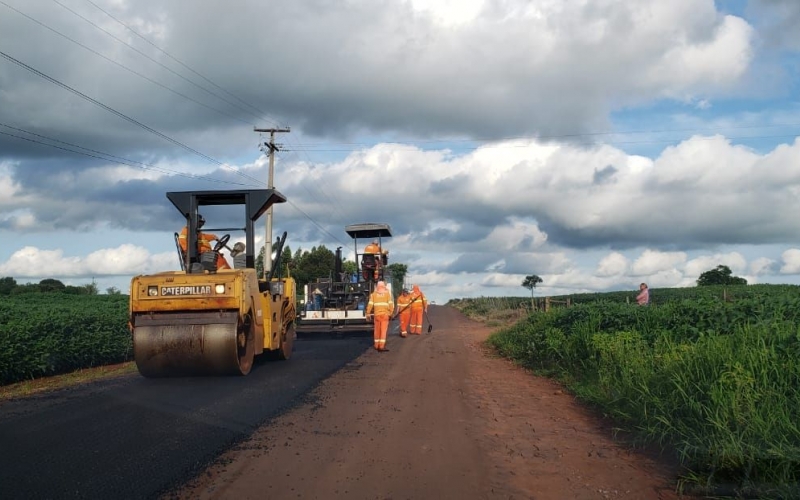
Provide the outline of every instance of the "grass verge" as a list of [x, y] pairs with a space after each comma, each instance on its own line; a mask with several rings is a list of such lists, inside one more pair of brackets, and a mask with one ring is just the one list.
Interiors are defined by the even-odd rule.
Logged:
[[123, 375], [136, 372], [136, 366], [134, 362], [125, 362], [127, 363], [116, 364], [78, 370], [71, 373], [19, 382], [0, 387], [0, 401], [15, 399], [65, 388], [72, 387], [97, 380]]

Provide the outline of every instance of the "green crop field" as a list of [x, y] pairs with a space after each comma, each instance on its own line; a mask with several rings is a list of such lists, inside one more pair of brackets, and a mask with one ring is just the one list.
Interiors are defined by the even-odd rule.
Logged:
[[0, 296], [0, 384], [6, 384], [32, 378], [69, 372], [78, 369], [131, 360], [132, 352], [131, 337], [127, 327], [128, 295], [74, 295], [62, 293], [26, 293], [28, 294]]
[[[700, 491], [764, 498], [795, 498], [800, 496], [800, 287], [760, 285], [721, 288], [711, 287], [654, 290], [655, 306], [641, 307], [626, 302], [634, 295], [630, 292], [571, 295], [572, 307], [553, 308], [549, 313], [529, 312], [513, 325], [494, 334], [488, 341], [498, 352], [539, 373], [560, 378], [581, 398], [600, 408], [643, 442], [662, 444], [667, 452], [675, 454], [685, 468], [682, 484]], [[501, 304], [518, 309], [530, 303], [530, 298], [456, 300], [451, 304], [474, 316]]]

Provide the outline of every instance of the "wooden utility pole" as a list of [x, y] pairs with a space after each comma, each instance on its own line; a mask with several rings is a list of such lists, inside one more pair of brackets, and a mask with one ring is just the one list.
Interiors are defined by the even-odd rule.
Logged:
[[[279, 150], [280, 146], [275, 144], [275, 133], [286, 133], [290, 132], [290, 128], [254, 128], [255, 132], [265, 133], [266, 132], [270, 133], [270, 141], [263, 144], [269, 156], [268, 185], [268, 189], [274, 189], [274, 160], [275, 152]], [[272, 248], [272, 230], [273, 208], [271, 205], [267, 210], [265, 244], [264, 258], [263, 259], [264, 279], [266, 279], [271, 269], [272, 259], [271, 260]]]

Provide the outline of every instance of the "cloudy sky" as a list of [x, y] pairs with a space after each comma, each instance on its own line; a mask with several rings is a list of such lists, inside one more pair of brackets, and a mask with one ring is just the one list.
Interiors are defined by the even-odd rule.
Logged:
[[[395, 236], [386, 242], [392, 261], [408, 264], [410, 278], [438, 302], [457, 297], [527, 295], [521, 284], [527, 273], [543, 277], [537, 295], [636, 288], [642, 280], [654, 287], [692, 286], [700, 273], [721, 264], [756, 283], [800, 283], [800, 22], [800, 2], [789, 0], [243, 0], [228, 2], [205, 0], [0, 0], [0, 274], [24, 283], [52, 277], [74, 285], [96, 281], [101, 290], [114, 286], [127, 292], [132, 275], [176, 268], [178, 261], [172, 236], [185, 222], [165, 197], [166, 191], [256, 188], [266, 186], [268, 161], [258, 146], [268, 139], [253, 128], [290, 127], [292, 132], [279, 135], [274, 184], [290, 201], [275, 208], [275, 232], [288, 231], [292, 250], [320, 244], [353, 252], [344, 225], [368, 221], [390, 223]], [[211, 227], [225, 225], [226, 213], [204, 212]]]

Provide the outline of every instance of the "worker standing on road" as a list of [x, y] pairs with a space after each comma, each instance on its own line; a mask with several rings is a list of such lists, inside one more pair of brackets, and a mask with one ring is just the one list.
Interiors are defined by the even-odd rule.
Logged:
[[423, 314], [427, 313], [428, 307], [428, 303], [426, 297], [421, 291], [418, 285], [414, 284], [412, 288], [411, 297], [411, 304], [410, 308], [411, 312], [410, 324], [411, 334], [421, 335], [423, 322]]
[[[199, 231], [205, 223], [205, 219], [202, 215], [198, 214], [197, 225], [197, 236], [198, 254], [214, 251], [211, 242], [219, 239], [218, 236], [212, 233], [206, 233]], [[188, 226], [184, 226], [184, 227], [179, 235], [179, 244], [185, 255], [188, 250]], [[217, 269], [231, 269], [224, 257], [220, 254], [217, 254]]]
[[386, 339], [388, 328], [390, 318], [394, 310], [394, 302], [391, 294], [384, 281], [379, 281], [374, 292], [370, 296], [365, 312], [368, 319], [372, 318], [374, 325], [374, 348], [379, 351], [384, 352], [389, 350], [386, 347]]
[[409, 324], [411, 319], [411, 311], [410, 307], [412, 303], [412, 298], [407, 288], [403, 288], [401, 294], [397, 300], [397, 311], [394, 315], [399, 316], [400, 326], [400, 336], [404, 338], [407, 337]]

